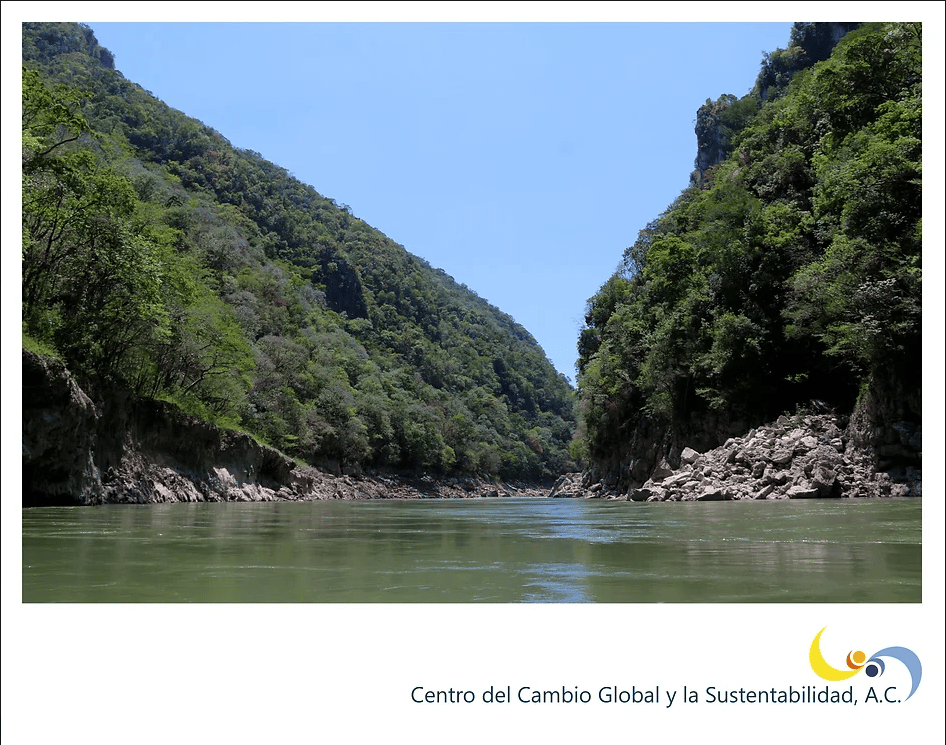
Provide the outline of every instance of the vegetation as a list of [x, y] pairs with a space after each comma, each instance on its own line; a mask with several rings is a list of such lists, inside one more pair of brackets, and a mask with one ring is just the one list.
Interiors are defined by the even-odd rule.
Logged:
[[764, 54], [755, 88], [746, 96], [709, 99], [696, 115], [699, 154], [690, 187], [638, 234], [617, 271], [589, 301], [579, 344], [578, 438], [574, 439], [573, 392], [523, 328], [470, 291], [257, 153], [236, 149], [216, 131], [166, 106], [115, 70], [113, 57], [84, 25], [44, 23], [23, 25], [23, 345], [59, 354], [95, 396], [117, 388], [174, 401], [187, 410], [226, 425], [239, 426], [307, 463], [356, 470], [376, 467], [545, 481], [575, 466], [574, 458], [609, 467], [618, 465], [631, 431], [683, 433], [703, 419], [762, 422], [816, 399], [848, 411], [869, 382], [917, 392], [920, 386], [922, 31], [919, 23], [795, 24], [788, 48]]
[[525, 329], [440, 270], [435, 269], [257, 153], [236, 149], [216, 131], [171, 109], [115, 71], [112, 54], [98, 45], [90, 28], [76, 24], [23, 24], [23, 213], [22, 288], [24, 344], [58, 353], [94, 396], [125, 388], [140, 396], [170, 399], [189, 411], [229, 426], [240, 426], [289, 454], [313, 464], [356, 470], [380, 467], [544, 481], [575, 467], [567, 449], [574, 431], [573, 392]]
[[699, 110], [697, 136], [720, 150], [720, 162], [700, 165], [691, 185], [627, 248], [621, 267], [589, 301], [579, 344], [580, 448], [595, 463], [613, 465], [629, 430], [650, 424], [682, 432], [695, 420], [710, 415], [723, 419], [762, 422], [817, 398], [849, 411], [864, 383], [881, 375], [909, 389], [919, 390], [921, 265], [921, 29], [918, 23], [867, 24], [843, 37], [829, 57], [820, 24], [796, 24], [789, 49], [766, 55], [755, 90], [742, 99], [726, 95]]

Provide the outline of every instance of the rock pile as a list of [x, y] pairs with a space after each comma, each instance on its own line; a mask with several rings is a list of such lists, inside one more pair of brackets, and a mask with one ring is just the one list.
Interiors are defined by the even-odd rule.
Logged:
[[[920, 496], [921, 475], [917, 469], [907, 469], [904, 484], [893, 481], [888, 474], [875, 472], [869, 457], [862, 451], [849, 446], [845, 435], [831, 414], [790, 417], [782, 416], [774, 423], [754, 429], [742, 438], [731, 438], [720, 448], [701, 454], [687, 447], [681, 454], [681, 466], [674, 470], [663, 461], [642, 486], [628, 490], [627, 499], [634, 501], [685, 501]], [[921, 434], [914, 430], [914, 439]]]
[[167, 453], [127, 453], [119, 468], [108, 470], [103, 478], [104, 492], [96, 503], [241, 502], [400, 499], [450, 499], [536, 497], [545, 496], [546, 490], [539, 486], [501, 483], [471, 478], [438, 480], [428, 477], [411, 478], [398, 475], [335, 475], [307, 466], [295, 466], [281, 482], [268, 479], [261, 484], [245, 463], [237, 466], [209, 465], [197, 472], [184, 469], [179, 464], [167, 465]]
[[582, 474], [577, 472], [564, 474], [558, 478], [548, 494], [548, 498], [577, 498], [586, 496], [585, 491], [582, 485]]
[[[844, 432], [833, 415], [819, 414], [781, 418], [704, 454], [685, 447], [677, 469], [661, 461], [646, 482], [626, 490], [614, 484], [594, 483], [592, 473], [564, 474], [548, 492], [537, 485], [498, 483], [471, 478], [410, 478], [394, 474], [351, 475], [333, 474], [299, 464], [244, 433], [223, 430], [180, 411], [166, 402], [123, 399], [96, 404], [82, 391], [61, 363], [23, 351], [23, 505], [231, 501], [418, 498], [575, 497], [643, 501], [680, 501], [921, 496], [921, 426], [898, 420], [886, 427], [850, 427]], [[879, 468], [897, 468], [897, 472], [877, 472]]]
[[555, 483], [547, 496], [551, 498], [591, 498], [624, 499], [623, 494], [616, 494], [613, 490], [605, 488], [603, 484], [599, 483], [589, 484], [589, 475], [579, 472], [563, 474]]

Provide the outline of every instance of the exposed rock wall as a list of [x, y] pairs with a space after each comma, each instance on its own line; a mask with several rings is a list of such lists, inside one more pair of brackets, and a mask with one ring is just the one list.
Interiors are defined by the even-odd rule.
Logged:
[[[745, 436], [729, 439], [721, 446], [702, 453], [687, 446], [679, 454], [674, 465], [663, 459], [652, 470], [647, 480], [624, 489], [613, 483], [596, 482], [591, 474], [567, 474], [555, 484], [549, 496], [621, 499], [636, 501], [702, 501], [863, 497], [920, 497], [922, 492], [921, 455], [921, 428], [906, 421], [895, 422], [890, 427], [876, 427], [882, 452], [894, 451], [904, 460], [892, 471], [878, 470], [878, 466], [889, 462], [877, 459], [874, 448], [864, 446], [860, 425], [853, 420], [849, 423], [830, 414], [811, 414], [792, 417], [781, 416], [777, 421], [751, 430]], [[895, 446], [887, 442], [894, 435], [897, 439]]]
[[294, 474], [295, 463], [277, 451], [262, 445], [244, 433], [227, 431], [182, 412], [167, 402], [141, 400], [128, 395], [113, 395], [96, 405], [83, 391], [59, 360], [24, 351], [22, 355], [23, 374], [22, 451], [24, 505], [61, 504], [98, 504], [106, 502], [138, 502], [246, 500], [275, 499], [281, 490], [292, 492], [304, 486]]
[[96, 425], [101, 412], [76, 383], [61, 361], [24, 351], [22, 363], [22, 435], [23, 505], [47, 504], [97, 503], [102, 499], [102, 486], [99, 471], [93, 459], [96, 436]]
[[[843, 36], [859, 27], [861, 23], [838, 22], [795, 23], [788, 50], [779, 49], [771, 54], [764, 53], [764, 60], [755, 85], [761, 103], [767, 101], [770, 89], [778, 95], [787, 88], [792, 78], [800, 71], [828, 58]], [[697, 139], [697, 153], [689, 185], [703, 188], [708, 170], [723, 161], [730, 153], [730, 139], [733, 131], [722, 122], [721, 112], [737, 102], [737, 97], [731, 94], [723, 94], [715, 102], [708, 98], [705, 104], [697, 110], [695, 132]]]
[[721, 120], [720, 113], [736, 102], [736, 97], [731, 94], [724, 94], [714, 102], [709, 99], [697, 110], [695, 130], [697, 141], [697, 153], [694, 163], [695, 170], [691, 177], [691, 186], [700, 186], [703, 177], [710, 168], [722, 162], [730, 154], [730, 130]]
[[[868, 454], [875, 468], [889, 473], [896, 478], [909, 479], [909, 473], [921, 467], [922, 453], [922, 417], [921, 382], [917, 371], [889, 368], [876, 373], [870, 380], [854, 409], [848, 429], [851, 446]], [[916, 368], [920, 366], [917, 359]]]
[[[678, 437], [651, 431], [649, 441], [636, 443], [641, 452], [622, 467], [625, 478], [598, 479], [593, 473], [563, 475], [549, 491], [533, 485], [500, 485], [473, 479], [406, 478], [393, 474], [366, 477], [338, 476], [299, 464], [244, 433], [225, 430], [182, 412], [170, 403], [114, 395], [97, 405], [85, 394], [60, 361], [23, 351], [23, 505], [73, 504], [405, 498], [515, 497], [530, 496], [607, 498], [640, 501], [676, 501], [921, 496], [921, 430], [918, 399], [879, 383], [867, 391], [849, 422], [829, 414], [784, 417], [703, 452], [681, 445]], [[720, 433], [717, 425], [708, 421], [691, 442], [699, 447]]]
[[368, 318], [368, 311], [362, 281], [357, 269], [350, 264], [348, 260], [338, 253], [325, 249], [320, 253], [321, 267], [320, 273], [312, 278], [324, 283], [326, 300], [330, 308], [351, 318]]
[[750, 420], [738, 412], [729, 415], [725, 413], [698, 412], [678, 421], [667, 417], [659, 418], [643, 415], [637, 417], [617, 434], [612, 458], [607, 461], [600, 461], [584, 475], [583, 480], [586, 485], [601, 483], [609, 493], [641, 486], [661, 463], [678, 469], [682, 452], [687, 446], [702, 452], [711, 449], [730, 438], [742, 435], [754, 424], [762, 424], [759, 420]]
[[391, 474], [360, 478], [326, 473], [314, 468], [301, 466], [275, 449], [261, 444], [245, 433], [226, 430], [180, 411], [173, 404], [114, 394], [97, 405], [85, 394], [60, 361], [23, 351], [23, 463], [22, 501], [24, 506], [215, 501], [259, 501], [400, 498], [447, 498], [545, 496], [546, 490], [532, 485], [496, 484], [472, 478], [437, 480], [427, 477], [411, 479]]
[[723, 446], [702, 454], [689, 448], [682, 450], [680, 467], [675, 470], [663, 463], [641, 487], [629, 490], [627, 497], [634, 501], [705, 501], [763, 499], [808, 499], [817, 498], [921, 496], [921, 474], [914, 468], [907, 483], [894, 482], [887, 473], [876, 471], [870, 453], [850, 445], [850, 435], [840, 428], [834, 416], [810, 415], [802, 417], [781, 417], [774, 423], [752, 430], [745, 437], [729, 439]]

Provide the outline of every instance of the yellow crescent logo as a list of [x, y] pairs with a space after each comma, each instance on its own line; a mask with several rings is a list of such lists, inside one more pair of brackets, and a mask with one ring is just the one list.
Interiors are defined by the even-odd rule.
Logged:
[[[820, 638], [826, 627], [824, 627], [815, 637], [810, 648], [809, 656], [811, 667], [818, 676], [826, 680], [833, 681], [842, 681], [852, 677], [861, 671], [861, 666], [854, 669], [844, 670], [835, 668], [828, 664], [824, 658], [820, 649]], [[855, 658], [863, 659], [863, 653], [854, 653]]]

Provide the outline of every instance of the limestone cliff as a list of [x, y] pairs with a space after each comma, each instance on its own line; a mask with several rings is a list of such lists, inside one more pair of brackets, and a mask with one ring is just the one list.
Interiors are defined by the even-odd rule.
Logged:
[[427, 476], [414, 479], [388, 475], [358, 477], [329, 473], [297, 463], [277, 450], [260, 443], [248, 434], [224, 429], [185, 413], [169, 402], [142, 399], [112, 392], [96, 403], [80, 387], [60, 360], [22, 351], [23, 380], [22, 441], [22, 506], [80, 505], [198, 501], [260, 501], [396, 498], [440, 498], [542, 496], [545, 490], [529, 485], [503, 485], [467, 478], [436, 481]]
[[295, 463], [277, 451], [260, 444], [247, 434], [224, 430], [183, 412], [167, 402], [138, 399], [129, 395], [111, 394], [96, 405], [83, 391], [60, 360], [25, 351], [22, 355], [23, 373], [23, 504], [98, 504], [106, 502], [137, 502], [247, 500], [274, 498], [277, 491], [296, 487]]
[[761, 104], [784, 94], [796, 73], [828, 58], [832, 51], [846, 34], [858, 28], [859, 23], [834, 22], [794, 23], [788, 48], [764, 54], [760, 71], [753, 88], [747, 95], [739, 99], [733, 94], [724, 94], [714, 101], [709, 98], [696, 112], [695, 131], [697, 142], [697, 153], [689, 185], [706, 189], [711, 182], [711, 169], [730, 156], [732, 138], [747, 123], [748, 115], [757, 111]]
[[24, 351], [22, 360], [23, 372], [22, 431], [23, 505], [51, 504], [96, 503], [102, 501], [103, 493], [100, 473], [94, 461], [96, 430], [100, 412], [91, 400], [79, 387], [61, 361]]

